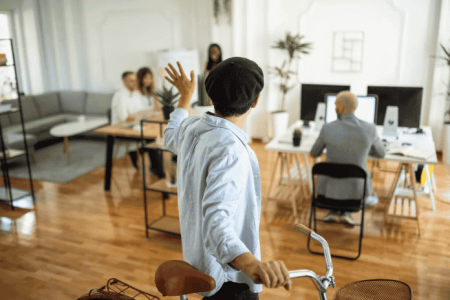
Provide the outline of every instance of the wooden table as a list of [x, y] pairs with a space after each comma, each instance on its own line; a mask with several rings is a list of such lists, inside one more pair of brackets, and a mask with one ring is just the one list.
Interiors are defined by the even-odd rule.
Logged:
[[[107, 141], [106, 156], [105, 171], [104, 190], [109, 192], [111, 185], [112, 168], [113, 154], [113, 150], [115, 138], [128, 139], [136, 141], [136, 140], [141, 141], [141, 130], [135, 130], [132, 128], [123, 127], [129, 123], [125, 122], [121, 122], [116, 124], [107, 126], [94, 130], [94, 133], [102, 134], [106, 136]], [[144, 139], [156, 139], [162, 136], [163, 132], [159, 124], [146, 124], [143, 129], [143, 135]], [[166, 123], [162, 114], [160, 115], [153, 116], [147, 119], [149, 120], [156, 121], [160, 121]]]

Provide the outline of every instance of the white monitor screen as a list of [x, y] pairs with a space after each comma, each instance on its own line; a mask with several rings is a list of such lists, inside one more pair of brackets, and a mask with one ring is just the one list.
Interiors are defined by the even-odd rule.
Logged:
[[[358, 96], [358, 106], [355, 112], [355, 115], [358, 119], [374, 124], [376, 119], [377, 105], [377, 97], [374, 95], [370, 95], [368, 96]], [[329, 123], [337, 120], [337, 115], [335, 109], [336, 94], [326, 94], [326, 111], [325, 122]]]

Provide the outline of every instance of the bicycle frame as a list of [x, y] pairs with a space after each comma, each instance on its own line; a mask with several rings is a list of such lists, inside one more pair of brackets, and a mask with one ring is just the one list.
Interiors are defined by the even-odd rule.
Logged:
[[289, 271], [289, 275], [291, 279], [293, 278], [308, 277], [312, 280], [316, 288], [318, 289], [320, 298], [322, 300], [327, 300], [326, 293], [329, 287], [329, 286], [336, 287], [333, 275], [333, 268], [332, 263], [331, 256], [328, 244], [324, 238], [317, 234], [313, 231], [305, 226], [301, 224], [295, 224], [294, 228], [304, 234], [320, 242], [324, 251], [326, 266], [327, 271], [325, 276], [318, 276], [315, 272], [308, 270], [301, 270]]

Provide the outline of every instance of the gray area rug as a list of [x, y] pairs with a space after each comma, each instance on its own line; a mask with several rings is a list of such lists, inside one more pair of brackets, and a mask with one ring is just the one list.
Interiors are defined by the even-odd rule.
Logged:
[[[69, 139], [70, 165], [67, 164], [66, 155], [63, 151], [63, 142], [59, 142], [36, 150], [36, 163], [31, 163], [32, 176], [34, 180], [50, 181], [52, 182], [65, 183], [88, 173], [105, 164], [106, 150], [106, 141], [93, 139]], [[27, 166], [25, 157], [9, 162], [9, 173], [11, 177], [24, 178], [28, 178]], [[123, 157], [126, 153], [126, 149], [123, 145], [119, 150], [117, 158]]]

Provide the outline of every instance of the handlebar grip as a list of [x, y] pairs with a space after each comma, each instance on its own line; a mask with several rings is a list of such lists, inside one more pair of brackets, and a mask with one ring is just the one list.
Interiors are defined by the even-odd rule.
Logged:
[[302, 224], [298, 223], [299, 224], [294, 225], [294, 228], [307, 236], [310, 236], [314, 231], [311, 229], [307, 227]]

